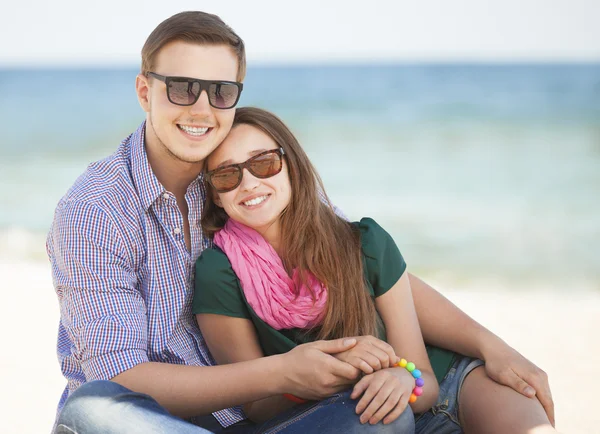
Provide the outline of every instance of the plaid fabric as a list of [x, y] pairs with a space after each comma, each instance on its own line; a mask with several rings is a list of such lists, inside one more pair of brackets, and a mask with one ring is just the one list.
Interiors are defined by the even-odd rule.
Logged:
[[[203, 236], [200, 221], [205, 192], [202, 177], [198, 178], [189, 186], [186, 197], [188, 203], [191, 238], [191, 253], [186, 249], [183, 227], [183, 218], [177, 206], [175, 197], [160, 184], [150, 168], [144, 148], [145, 122], [132, 135], [125, 139], [114, 154], [89, 166], [58, 204], [47, 240], [47, 250], [51, 264], [54, 284], [60, 305], [61, 319], [59, 326], [57, 351], [62, 373], [69, 380], [58, 406], [59, 413], [69, 395], [84, 382], [99, 379], [109, 379], [138, 364], [150, 361], [178, 364], [204, 366], [215, 364], [200, 333], [191, 310], [193, 291], [193, 266], [201, 251], [210, 245], [210, 240]], [[214, 414], [223, 426], [228, 426], [245, 418], [240, 407], [221, 411]]]

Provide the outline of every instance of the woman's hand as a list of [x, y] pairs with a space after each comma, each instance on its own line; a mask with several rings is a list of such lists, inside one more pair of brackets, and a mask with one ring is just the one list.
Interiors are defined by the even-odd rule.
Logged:
[[554, 410], [554, 406], [547, 375], [546, 373], [515, 350], [499, 339], [498, 341], [490, 343], [482, 352], [486, 372], [489, 377], [495, 381], [511, 388], [527, 397], [532, 398], [537, 397], [544, 408], [550, 422], [555, 426]]
[[356, 407], [356, 413], [360, 415], [360, 423], [366, 423], [375, 424], [382, 420], [384, 424], [388, 424], [392, 422], [400, 416], [406, 408], [412, 391], [415, 386], [415, 379], [405, 368], [394, 367], [380, 370], [365, 376], [355, 385], [351, 396], [352, 400], [362, 396]]
[[396, 355], [392, 346], [385, 342], [372, 336], [362, 336], [354, 338], [358, 341], [354, 347], [346, 351], [333, 355], [339, 360], [347, 363], [360, 370], [365, 374], [370, 374], [376, 371], [390, 367], [396, 364], [400, 359]]

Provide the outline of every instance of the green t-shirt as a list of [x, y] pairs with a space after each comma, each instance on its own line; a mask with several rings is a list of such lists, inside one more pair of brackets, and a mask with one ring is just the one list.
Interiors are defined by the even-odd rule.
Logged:
[[[248, 304], [238, 278], [232, 268], [227, 256], [218, 248], [206, 249], [197, 260], [195, 274], [195, 290], [192, 309], [195, 314], [208, 313], [248, 319], [253, 322], [262, 348], [265, 355], [281, 354], [289, 351], [297, 345], [314, 340], [314, 336], [299, 328], [276, 330], [263, 321]], [[368, 290], [372, 296], [376, 298], [387, 292], [400, 278], [406, 269], [406, 263], [391, 236], [373, 220], [369, 218], [364, 218], [359, 222], [353, 222], [360, 229], [363, 258], [363, 266]], [[435, 347], [426, 347], [438, 383], [442, 380], [454, 362], [455, 353]], [[385, 329], [380, 334], [385, 340]]]

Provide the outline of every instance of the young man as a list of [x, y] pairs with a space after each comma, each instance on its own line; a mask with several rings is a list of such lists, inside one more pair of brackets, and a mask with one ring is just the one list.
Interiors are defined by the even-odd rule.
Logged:
[[[392, 350], [383, 342], [370, 337], [300, 345], [289, 353], [231, 365], [215, 366], [191, 313], [193, 266], [201, 251], [211, 243], [202, 234], [199, 224], [205, 193], [200, 175], [204, 160], [221, 142], [230, 130], [245, 73], [244, 42], [216, 16], [200, 12], [184, 12], [167, 19], [152, 32], [142, 50], [142, 69], [135, 82], [139, 102], [146, 113], [146, 120], [110, 157], [90, 165], [58, 204], [47, 245], [61, 311], [58, 345], [59, 362], [68, 383], [58, 407], [57, 432], [203, 432], [195, 423], [216, 431], [239, 432], [256, 430], [236, 406], [285, 392], [323, 402], [297, 407], [260, 427], [297, 432], [333, 432], [356, 431], [399, 432], [413, 428], [412, 412], [407, 411], [391, 425], [361, 425], [346, 391], [359, 377], [359, 370], [339, 359], [356, 345], [381, 355], [382, 362]], [[547, 381], [540, 370], [471, 319], [423, 282], [411, 275], [411, 286], [425, 341], [486, 361], [486, 375], [531, 397], [526, 380], [535, 390], [551, 419], [553, 410]]]

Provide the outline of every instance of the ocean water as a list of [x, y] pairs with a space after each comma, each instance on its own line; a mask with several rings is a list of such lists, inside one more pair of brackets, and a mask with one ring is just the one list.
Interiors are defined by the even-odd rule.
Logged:
[[[554, 65], [454, 65], [308, 66], [249, 68], [240, 105], [255, 105], [274, 111], [289, 124], [318, 168], [331, 198], [350, 218], [374, 217], [392, 234], [413, 271], [458, 286], [483, 281], [513, 284], [519, 288], [538, 285], [559, 290], [588, 287], [600, 290], [600, 64]], [[44, 240], [57, 202], [88, 164], [113, 152], [122, 139], [138, 126], [144, 115], [136, 100], [134, 85], [136, 68], [124, 69], [70, 69], [0, 70], [0, 260], [45, 260]]]

